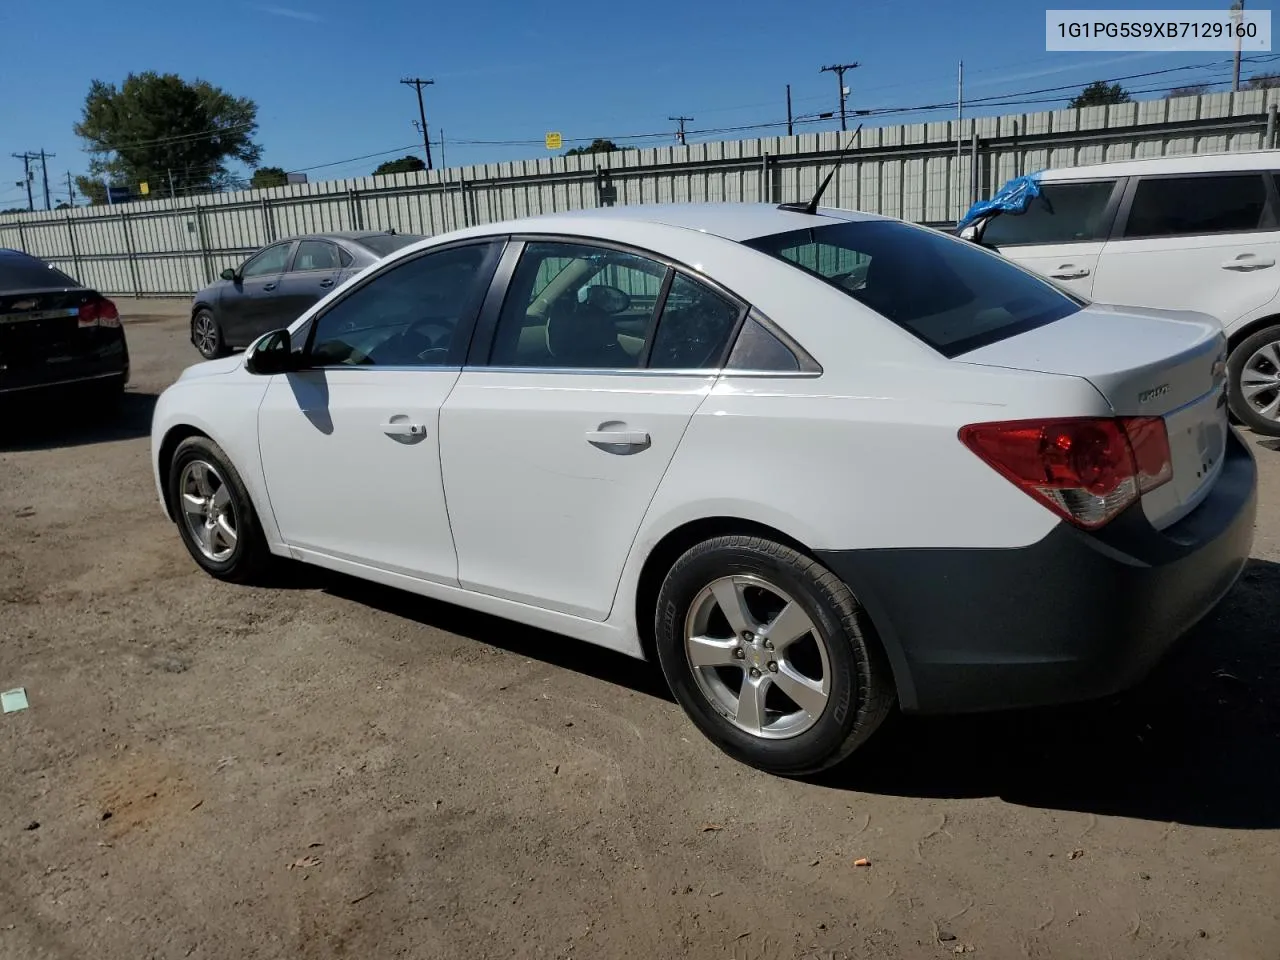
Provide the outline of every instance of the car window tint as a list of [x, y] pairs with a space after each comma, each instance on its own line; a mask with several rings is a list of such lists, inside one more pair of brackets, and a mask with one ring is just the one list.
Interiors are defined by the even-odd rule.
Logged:
[[356, 242], [375, 253], [380, 258], [385, 256], [403, 247], [424, 239], [422, 236], [409, 234], [372, 234], [355, 238]]
[[752, 317], [748, 317], [739, 334], [726, 365], [727, 369], [743, 371], [796, 372], [801, 371], [801, 364], [793, 351], [761, 323]]
[[1265, 182], [1259, 173], [1213, 176], [1154, 178], [1138, 181], [1124, 234], [1126, 238], [1206, 234], [1257, 229], [1261, 223], [1266, 203]]
[[267, 247], [246, 263], [242, 271], [242, 277], [249, 278], [280, 273], [284, 270], [286, 264], [291, 243], [286, 242]]
[[976, 245], [933, 230], [896, 221], [876, 220], [841, 223], [752, 239], [746, 243], [827, 282], [949, 358], [1050, 322], [1080, 310], [1083, 303], [1001, 256]]
[[658, 325], [648, 364], [651, 368], [668, 369], [699, 369], [719, 366], [725, 347], [742, 312], [739, 306], [689, 277], [677, 273], [673, 278]]
[[21, 254], [14, 255], [0, 255], [0, 292], [41, 290], [46, 289], [76, 288], [81, 286], [78, 282], [66, 274], [36, 258]]
[[347, 250], [339, 248], [340, 264], [344, 268], [352, 265], [354, 259], [350, 253]]
[[324, 241], [308, 240], [303, 240], [299, 244], [293, 263], [293, 271], [332, 270], [339, 266], [337, 248], [332, 244]]
[[1078, 183], [1041, 183], [1041, 196], [1032, 200], [1026, 211], [1020, 214], [1000, 214], [991, 219], [982, 235], [982, 243], [993, 246], [1083, 241], [1104, 239], [1108, 228], [1105, 215], [1116, 180]]
[[460, 363], [472, 321], [491, 277], [496, 260], [493, 244], [473, 244], [420, 256], [398, 264], [341, 300], [318, 318], [309, 360], [316, 366], [440, 366]]
[[517, 266], [502, 309], [490, 363], [496, 366], [563, 368], [625, 369], [639, 367], [652, 326], [651, 321], [668, 267], [642, 256], [586, 245], [551, 242], [528, 243]]

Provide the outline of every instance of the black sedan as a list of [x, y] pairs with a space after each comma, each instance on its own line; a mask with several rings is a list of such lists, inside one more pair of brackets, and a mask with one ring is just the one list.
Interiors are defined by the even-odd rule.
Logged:
[[90, 394], [100, 404], [118, 400], [129, 378], [129, 354], [117, 307], [111, 300], [36, 257], [23, 252], [0, 248], [0, 402], [57, 394]]
[[258, 251], [239, 267], [224, 270], [220, 279], [197, 293], [192, 301], [191, 340], [201, 355], [210, 360], [251, 344], [261, 334], [286, 326], [342, 282], [397, 249], [424, 238], [418, 235], [383, 232], [338, 232], [311, 234], [278, 241]]

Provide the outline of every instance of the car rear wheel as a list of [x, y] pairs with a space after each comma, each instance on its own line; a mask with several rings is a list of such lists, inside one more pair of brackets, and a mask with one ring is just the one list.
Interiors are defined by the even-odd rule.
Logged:
[[1231, 409], [1237, 418], [1256, 433], [1272, 437], [1280, 436], [1280, 324], [1256, 332], [1237, 345], [1228, 360], [1228, 393]]
[[217, 579], [243, 583], [257, 581], [268, 567], [271, 556], [255, 511], [242, 480], [222, 449], [209, 438], [197, 436], [184, 440], [176, 449], [169, 471], [169, 497], [183, 542], [199, 566]]
[[867, 614], [848, 589], [830, 570], [793, 548], [761, 537], [734, 535], [714, 538], [692, 547], [675, 562], [660, 591], [655, 621], [658, 658], [675, 697], [702, 732], [733, 758], [769, 772], [790, 776], [812, 774], [841, 762], [874, 733], [894, 704], [891, 672]]
[[230, 352], [225, 344], [220, 327], [210, 310], [201, 308], [193, 315], [191, 338], [199, 353], [206, 359], [215, 359], [226, 355]]

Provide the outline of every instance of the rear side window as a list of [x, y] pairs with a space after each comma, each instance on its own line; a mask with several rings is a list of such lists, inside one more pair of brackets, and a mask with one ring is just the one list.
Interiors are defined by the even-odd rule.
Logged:
[[46, 289], [77, 288], [82, 285], [59, 270], [35, 258], [26, 256], [0, 255], [0, 292], [13, 292]]
[[728, 341], [743, 311], [737, 305], [683, 274], [676, 274], [672, 281], [658, 325], [649, 360], [649, 367], [659, 369], [704, 369], [718, 366]]
[[994, 246], [1059, 243], [1104, 239], [1109, 229], [1108, 205], [1117, 181], [1113, 179], [1087, 182], [1059, 183], [1041, 183], [1041, 196], [1033, 199], [1025, 212], [1018, 214], [1001, 214], [991, 219], [982, 235], [982, 243]]
[[843, 222], [749, 240], [747, 245], [770, 254], [826, 282], [887, 319], [949, 358], [1052, 322], [1080, 310], [1084, 303], [1000, 256], [932, 230], [894, 221]]
[[293, 272], [300, 272], [318, 270], [329, 270], [338, 268], [338, 251], [334, 245], [325, 241], [303, 240], [299, 244], [293, 263]]
[[1155, 178], [1140, 180], [1137, 185], [1124, 233], [1125, 238], [1191, 235], [1254, 230], [1262, 226], [1266, 203], [1265, 182], [1259, 173], [1211, 176]]

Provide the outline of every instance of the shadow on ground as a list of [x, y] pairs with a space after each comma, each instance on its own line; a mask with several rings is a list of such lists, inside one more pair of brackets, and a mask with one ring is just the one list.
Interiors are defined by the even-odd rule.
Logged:
[[[1072, 707], [960, 717], [894, 717], [848, 764], [816, 780], [822, 786], [893, 796], [952, 798], [996, 796], [1021, 805], [1190, 824], [1255, 829], [1280, 829], [1280, 564], [1252, 559], [1233, 590], [1206, 620], [1196, 627], [1142, 685], [1110, 700]], [[281, 585], [317, 589], [410, 620], [669, 701], [670, 697], [658, 668], [586, 643], [348, 577], [298, 565]]]
[[125, 391], [114, 408], [104, 407], [90, 396], [81, 401], [69, 399], [18, 404], [9, 400], [0, 412], [0, 452], [52, 449], [126, 440], [149, 436], [153, 411], [157, 401], [156, 394]]
[[1068, 708], [953, 718], [897, 717], [846, 767], [821, 779], [828, 786], [887, 795], [944, 798], [992, 796], [1029, 806], [1201, 825], [1253, 829], [1280, 829], [1280, 564], [1252, 559], [1235, 588], [1209, 617], [1194, 629], [1142, 685], [1108, 701]]

